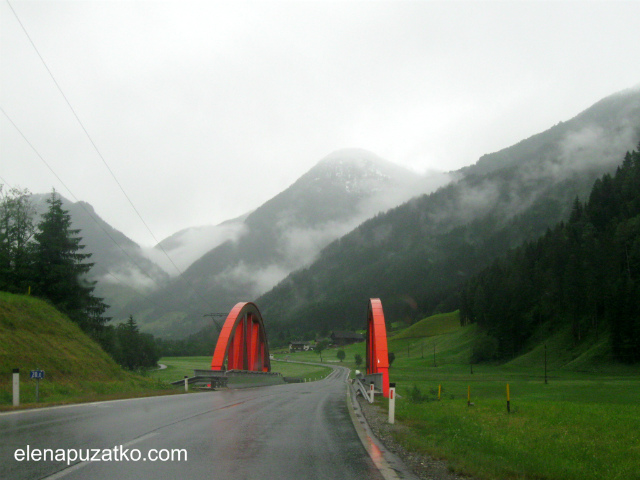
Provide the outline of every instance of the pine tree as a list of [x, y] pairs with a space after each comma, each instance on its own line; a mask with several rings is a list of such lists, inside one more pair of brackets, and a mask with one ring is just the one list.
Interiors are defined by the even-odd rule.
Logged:
[[0, 290], [22, 293], [26, 293], [28, 289], [29, 278], [31, 274], [32, 252], [31, 239], [35, 230], [33, 222], [34, 209], [29, 200], [29, 190], [13, 188], [6, 192], [0, 184]]
[[137, 356], [138, 352], [138, 344], [139, 330], [135, 321], [132, 315], [130, 315], [128, 321], [117, 326], [117, 335], [120, 353], [118, 361], [124, 367], [130, 370], [135, 369], [139, 364]]
[[82, 239], [78, 236], [79, 230], [71, 228], [72, 221], [68, 211], [63, 209], [61, 199], [54, 191], [47, 201], [50, 209], [42, 215], [42, 219], [34, 236], [35, 242], [34, 271], [37, 284], [34, 290], [35, 294], [45, 298], [79, 324], [85, 331], [96, 332], [108, 319], [102, 316], [107, 307], [101, 299], [93, 296], [94, 282], [89, 282], [86, 277], [94, 263], [84, 263], [92, 254], [80, 252], [85, 246], [80, 244]]
[[149, 334], [140, 333], [139, 329], [135, 320], [131, 314], [127, 322], [117, 325], [116, 330], [117, 348], [114, 356], [117, 362], [125, 368], [131, 370], [135, 370], [139, 368], [152, 367], [156, 365], [159, 358], [158, 351], [153, 337]]

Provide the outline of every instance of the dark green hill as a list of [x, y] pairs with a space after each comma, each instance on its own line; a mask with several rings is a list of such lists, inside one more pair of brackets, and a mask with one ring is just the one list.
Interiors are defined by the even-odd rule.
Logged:
[[574, 346], [581, 344], [587, 337], [611, 333], [611, 346], [616, 360], [629, 363], [640, 363], [640, 145], [637, 150], [626, 154], [622, 164], [613, 176], [608, 174], [597, 180], [586, 203], [575, 199], [569, 220], [555, 226], [537, 241], [527, 243], [496, 262], [466, 283], [462, 291], [462, 323], [476, 323], [496, 341], [495, 358], [507, 359], [519, 355], [538, 327], [547, 323], [552, 329], [569, 328]]
[[[541, 325], [530, 339], [518, 356], [498, 365], [495, 361], [483, 364], [490, 368], [498, 368], [505, 372], [512, 371], [520, 374], [533, 372], [537, 375], [543, 376], [546, 352], [548, 369], [556, 376], [560, 371], [569, 372], [581, 372], [620, 375], [633, 375], [636, 367], [619, 363], [613, 354], [609, 334], [603, 332], [598, 336], [590, 335], [579, 344], [575, 344], [569, 324], [551, 330], [548, 325]], [[460, 313], [457, 311], [435, 315], [425, 318], [387, 339], [389, 351], [393, 352], [397, 361], [392, 368], [398, 368], [400, 363], [410, 360], [412, 369], [416, 372], [433, 367], [433, 355], [435, 350], [437, 364], [441, 366], [468, 365], [476, 350], [485, 338], [485, 334], [476, 324], [460, 325]], [[363, 343], [347, 348], [347, 358], [352, 358], [354, 353], [363, 353]]]

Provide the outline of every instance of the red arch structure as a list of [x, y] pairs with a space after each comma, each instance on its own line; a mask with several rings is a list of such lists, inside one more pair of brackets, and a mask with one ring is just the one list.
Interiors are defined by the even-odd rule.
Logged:
[[219, 336], [211, 363], [211, 370], [225, 370], [225, 362], [227, 370], [240, 370], [264, 372], [270, 372], [271, 369], [267, 339], [262, 317], [256, 305], [250, 302], [240, 302], [233, 307], [226, 319]]
[[366, 366], [367, 370], [367, 374], [382, 374], [382, 384], [383, 396], [388, 398], [389, 394], [389, 385], [388, 368], [389, 370], [387, 339], [385, 320], [381, 301], [377, 298], [371, 298], [369, 304], [368, 311], [367, 334], [366, 344], [367, 350]]

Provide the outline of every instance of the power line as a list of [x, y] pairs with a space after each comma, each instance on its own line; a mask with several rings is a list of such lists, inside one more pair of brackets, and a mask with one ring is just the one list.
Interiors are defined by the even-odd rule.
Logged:
[[[157, 306], [155, 307], [161, 306], [170, 310], [169, 305], [159, 305], [154, 299], [147, 295], [143, 293], [135, 287], [128, 282], [118, 277], [112, 272], [103, 266], [98, 264], [96, 264], [105, 274], [113, 278], [118, 284], [123, 285], [132, 290], [141, 297], [148, 301], [151, 304]], [[157, 286], [157, 283], [153, 278], [149, 277]], [[199, 313], [194, 310], [190, 310], [194, 313]], [[190, 307], [187, 303], [187, 308], [191, 308]]]
[[64, 182], [57, 174], [44, 158], [40, 154], [37, 150], [20, 129], [0, 105], [0, 110], [7, 119], [21, 136], [24, 140], [31, 148], [50, 171], [56, 178], [60, 183], [68, 192], [71, 196], [75, 197], [68, 186]]
[[167, 258], [181, 278], [205, 304], [212, 308], [208, 301], [202, 296], [188, 279], [184, 276], [182, 271], [177, 266], [153, 233], [137, 209], [103, 156], [73, 107], [54, 76], [14, 9], [9, 0], [6, 0], [13, 14], [48, 73], [60, 93], [80, 126], [99, 157], [131, 206], [132, 208], [160, 249]]
[[[103, 232], [114, 244], [143, 274], [159, 287], [161, 287], [154, 278], [142, 267], [129, 254], [111, 235], [104, 227], [76, 196], [53, 169], [49, 163], [44, 158], [29, 140], [1, 106], [0, 110], [15, 129], [38, 157], [58, 180], [62, 186], [66, 189], [68, 193]], [[137, 289], [119, 279], [111, 272], [101, 265], [99, 265], [106, 273], [121, 283], [127, 286], [158, 307], [156, 302], [145, 295], [140, 293]], [[9, 183], [2, 179], [7, 185]], [[191, 312], [195, 312], [192, 308]], [[187, 303], [187, 308], [190, 308]]]

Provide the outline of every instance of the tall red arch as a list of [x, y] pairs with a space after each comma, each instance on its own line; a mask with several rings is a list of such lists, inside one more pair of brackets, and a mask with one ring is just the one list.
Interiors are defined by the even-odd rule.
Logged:
[[226, 363], [226, 370], [240, 370], [270, 372], [271, 369], [267, 339], [262, 317], [256, 305], [250, 302], [240, 302], [233, 307], [226, 319], [219, 336], [211, 363], [211, 370], [225, 370]]
[[366, 344], [367, 350], [367, 355], [366, 362], [367, 374], [382, 374], [382, 384], [383, 396], [388, 398], [389, 392], [389, 385], [388, 368], [389, 370], [387, 339], [385, 320], [381, 301], [377, 298], [373, 298], [369, 300]]

